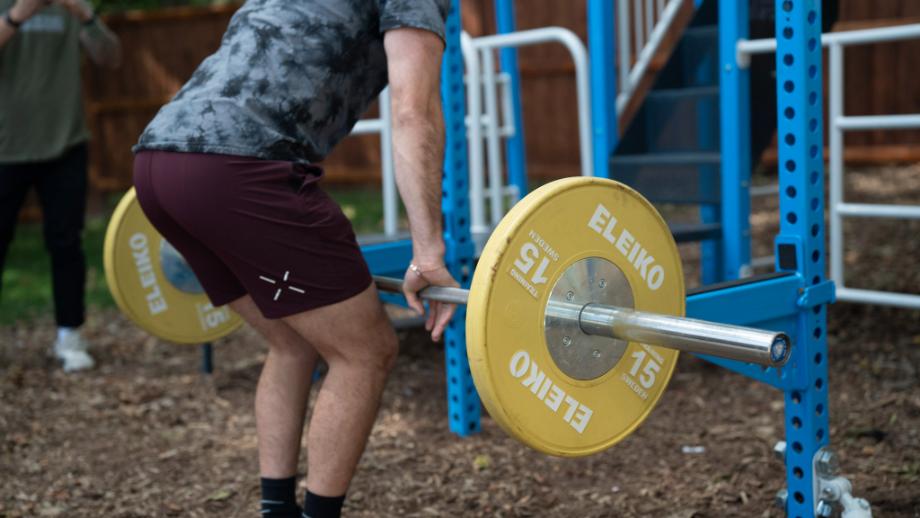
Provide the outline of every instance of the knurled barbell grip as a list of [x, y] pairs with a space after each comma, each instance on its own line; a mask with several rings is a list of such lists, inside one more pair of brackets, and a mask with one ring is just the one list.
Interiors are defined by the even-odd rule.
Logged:
[[[715, 323], [682, 317], [663, 315], [592, 303], [581, 305], [559, 302], [548, 305], [547, 311], [561, 318], [577, 320], [581, 329], [587, 334], [638, 342], [746, 362], [775, 367], [785, 364], [791, 354], [791, 341], [787, 334], [739, 326]], [[470, 290], [459, 288], [436, 287], [432, 286], [421, 291], [420, 296], [425, 299], [457, 304], [467, 304]], [[374, 276], [374, 280], [379, 290], [399, 293], [402, 289], [402, 279], [378, 276]]]
[[[434, 286], [429, 286], [420, 292], [421, 298], [425, 299], [454, 304], [467, 304], [469, 296], [469, 290], [461, 288], [457, 288]], [[398, 293], [402, 292], [403, 279], [381, 276], [374, 276], [373, 278], [378, 289], [384, 291]]]

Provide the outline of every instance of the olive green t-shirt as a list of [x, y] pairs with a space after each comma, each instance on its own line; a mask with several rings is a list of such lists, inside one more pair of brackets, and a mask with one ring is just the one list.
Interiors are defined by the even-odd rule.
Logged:
[[[0, 163], [9, 163], [43, 161], [56, 158], [72, 146], [85, 141], [88, 137], [82, 106], [80, 70], [80, 48], [79, 37], [82, 26], [70, 13], [60, 6], [51, 6], [41, 10], [25, 22], [0, 51]], [[15, 0], [0, 0], [0, 13], [6, 12]]]

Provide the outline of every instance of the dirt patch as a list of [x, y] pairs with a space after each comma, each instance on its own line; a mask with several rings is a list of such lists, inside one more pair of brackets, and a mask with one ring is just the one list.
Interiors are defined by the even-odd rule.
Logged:
[[[784, 484], [783, 467], [770, 450], [783, 437], [781, 393], [684, 354], [663, 401], [635, 434], [607, 452], [583, 459], [560, 459], [540, 455], [506, 437], [487, 416], [480, 434], [462, 440], [447, 431], [443, 349], [418, 332], [401, 332], [403, 350], [346, 507], [347, 516], [642, 516], [671, 517], [780, 516], [772, 497]], [[256, 516], [258, 497], [255, 432], [251, 401], [265, 349], [260, 338], [246, 329], [222, 341], [215, 349], [216, 374], [200, 375], [198, 348], [162, 344], [140, 332], [114, 310], [93, 314], [85, 329], [101, 366], [94, 372], [65, 376], [46, 354], [53, 337], [50, 319], [0, 329], [0, 517], [49, 516]], [[871, 500], [876, 517], [919, 517], [920, 505], [920, 311], [836, 304], [829, 311], [831, 440], [858, 495]], [[887, 263], [883, 253], [874, 262], [847, 256], [847, 267], [858, 280], [883, 283], [885, 289], [920, 292], [916, 260]], [[893, 225], [882, 231], [847, 232], [859, 250], [890, 244], [917, 258], [919, 235], [911, 225]], [[768, 226], [777, 215], [765, 206], [754, 220]], [[920, 179], [920, 168], [898, 173]]]

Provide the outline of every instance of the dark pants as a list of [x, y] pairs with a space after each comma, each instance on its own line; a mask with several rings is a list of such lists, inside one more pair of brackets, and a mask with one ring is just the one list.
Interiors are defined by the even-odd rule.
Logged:
[[56, 322], [59, 326], [78, 327], [84, 322], [85, 310], [84, 305], [86, 266], [82, 243], [82, 232], [84, 225], [87, 191], [87, 148], [83, 143], [70, 149], [59, 158], [44, 162], [8, 164], [0, 163], [0, 273], [2, 273], [7, 252], [13, 237], [18, 215], [29, 188], [35, 186], [43, 211], [45, 245], [51, 256], [53, 290]]

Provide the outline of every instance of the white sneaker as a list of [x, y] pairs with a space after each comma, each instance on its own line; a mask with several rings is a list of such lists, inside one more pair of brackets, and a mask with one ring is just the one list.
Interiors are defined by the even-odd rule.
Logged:
[[88, 343], [77, 331], [60, 334], [54, 344], [53, 349], [55, 356], [62, 361], [64, 372], [72, 372], [92, 368], [96, 365], [94, 361], [87, 351], [89, 347]]

